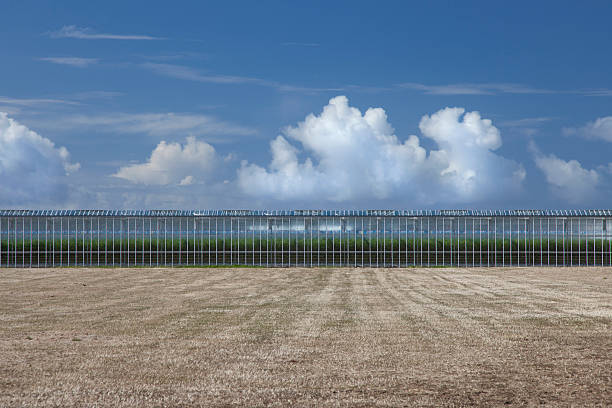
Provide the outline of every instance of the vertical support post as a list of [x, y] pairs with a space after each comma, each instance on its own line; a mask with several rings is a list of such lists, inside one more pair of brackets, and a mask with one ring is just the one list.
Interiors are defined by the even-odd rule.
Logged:
[[218, 265], [218, 240], [219, 242], [218, 235], [218, 217], [215, 217], [215, 265]]
[[18, 265], [17, 263], [18, 255], [18, 246], [17, 242], [18, 238], [17, 227], [18, 223], [18, 219], [16, 216], [14, 219], [14, 244], [15, 242], [14, 249], [14, 265], [15, 269]]
[[543, 264], [543, 257], [542, 238], [542, 218], [539, 218], [539, 237], [540, 255], [540, 266], [544, 265]]
[[393, 239], [394, 223], [395, 219], [393, 218], [391, 218], [391, 227], [390, 232], [391, 236], [390, 240], [391, 246], [391, 267], [395, 266], [394, 265], [394, 241], [393, 243], [394, 237]]
[[[183, 238], [182, 232], [182, 228], [183, 224], [182, 223], [183, 219], [184, 218], [180, 217], [178, 218], [179, 226], [178, 236], [179, 242], [179, 252], [178, 263], [176, 263], [180, 266], [183, 265], [182, 256], [182, 236]], [[188, 249], [187, 251], [187, 257], [188, 255]], [[187, 261], [188, 263], [188, 258]]]
[[490, 267], [490, 247], [489, 243], [490, 239], [490, 233], [489, 235], [490, 229], [490, 220], [491, 219], [487, 218], [487, 267]]
[[386, 217], [381, 218], [383, 219], [383, 267], [386, 267], [386, 243], [387, 245], [386, 238]]
[[317, 217], [317, 266], [320, 266], [320, 217]]
[[123, 228], [123, 217], [120, 217], [119, 220], [119, 265], [122, 266], [123, 264], [122, 256], [123, 248], [122, 250], [123, 242], [123, 234], [122, 236]]
[[390, 241], [391, 245], [391, 267], [394, 267], [395, 256], [394, 251], [395, 253], [394, 238], [394, 230], [396, 218], [394, 217], [390, 219], [391, 223], [390, 231], [391, 237]]
[[445, 263], [445, 240], [446, 232], [445, 219], [443, 216], [442, 221], [442, 264], [444, 267]]
[[588, 252], [589, 246], [588, 240], [589, 238], [588, 228], [589, 228], [588, 218], [584, 218], [584, 225], [585, 245], [585, 266], [589, 266]]
[[467, 239], [467, 217], [464, 217], [464, 250], [465, 254], [464, 258], [465, 266], [468, 267], [468, 258]]
[[471, 266], [475, 267], [475, 219], [476, 218], [472, 217], [472, 261], [473, 265]]
[[207, 223], [207, 227], [208, 243], [206, 253], [206, 257], [208, 262], [208, 266], [212, 264], [212, 261], [211, 256], [212, 258], [211, 238], [212, 234], [211, 233], [211, 221], [212, 221], [210, 217], [206, 217]]
[[379, 217], [377, 217], [376, 220], [376, 267], [380, 266], [379, 265]]
[[580, 266], [581, 262], [581, 237], [582, 239], [581, 232], [581, 228], [580, 230], [581, 222], [581, 218], [576, 219], [578, 220], [578, 266]]
[[355, 237], [355, 243], [353, 253], [353, 267], [356, 268], [357, 266], [357, 218], [352, 216], [353, 220], [353, 234]]
[[547, 266], [550, 266], [550, 218], [547, 218]]
[[506, 217], [502, 218], [502, 266], [505, 266], [505, 225]]
[[5, 257], [6, 262], [6, 266], [9, 267], [11, 266], [11, 245], [12, 241], [11, 230], [11, 219], [7, 215], [6, 220], [6, 247], [7, 245]]
[[26, 264], [25, 260], [26, 258], [25, 236], [25, 216], [21, 216], [22, 222], [22, 230], [21, 228], [22, 236], [21, 259], [22, 263], [22, 268], [25, 268]]
[[[145, 234], [146, 227], [145, 226], [145, 219], [143, 215], [141, 218], [141, 234], [140, 232], [141, 243], [140, 248], [141, 252], [140, 256], [140, 260], [138, 263], [138, 258], [135, 254], [136, 265], [146, 266], [146, 254], [145, 243], [146, 239]], [[136, 242], [135, 247], [137, 247], [137, 240], [136, 238]], [[137, 226], [137, 221], [136, 224]]]
[[532, 240], [532, 266], [535, 266], [535, 224], [535, 220], [532, 216], [531, 218], [532, 224], [531, 236]]
[[17, 263], [18, 250], [17, 239], [18, 239], [17, 230], [18, 218], [16, 217], [14, 217], [14, 237], [13, 235], [14, 243], [14, 266], [15, 268], [18, 266]]
[[[423, 228], [422, 217], [420, 217], [420, 252], [421, 250], [420, 257], [420, 266], [423, 266]], [[430, 265], [429, 246], [429, 217], [427, 220], [427, 229], [428, 227], [427, 236], [428, 240], [427, 249], [428, 257], [427, 262], [428, 266]]]
[[344, 223], [344, 217], [340, 218], [339, 237], [339, 248], [340, 262], [340, 266], [343, 266], [344, 262], [343, 257], [342, 246], [342, 242], [343, 238], [342, 235]]
[[5, 253], [6, 264], [7, 268], [10, 267], [10, 243], [11, 239], [10, 234], [10, 218], [6, 217], [7, 226], [6, 233], [7, 238], [6, 241], [6, 255]]
[[[149, 266], [152, 266], [152, 253], [153, 255], [152, 248], [152, 235], [153, 237], [152, 228], [152, 217], [150, 217], [149, 220]], [[143, 227], [143, 231], [144, 233], [144, 229]], [[157, 255], [157, 250], [156, 253]]]
[[82, 266], [85, 266], [85, 259], [86, 255], [85, 246], [86, 246], [85, 242], [85, 217], [82, 217], [82, 238]]
[[559, 221], [556, 217], [555, 219], [555, 266], [559, 266], [559, 264], [557, 260], [559, 257], [559, 236], [557, 233], [558, 230], [559, 232]]
[[573, 224], [573, 220], [574, 219], [570, 218], [570, 260], [570, 266], [573, 266]]
[[[405, 228], [404, 233], [405, 238], [404, 259], [404, 266], [408, 266], [408, 218], [404, 217]], [[401, 222], [402, 218], [400, 218], [400, 232], [397, 234], [400, 236], [399, 251], [399, 255], [398, 255], [400, 260], [399, 264], [400, 268], [402, 266], [401, 261]]]
[[565, 247], [565, 219], [563, 219], [562, 222], [562, 258], [563, 266], [566, 266]]
[[281, 229], [280, 227], [281, 233], [281, 266], [285, 265], [284, 264], [284, 218], [281, 217]]
[[527, 233], [527, 218], [525, 218], [524, 221], [524, 231], [525, 249], [525, 266], [528, 266], [528, 252]]
[[7, 238], [6, 241], [6, 246], [7, 246], [5, 255], [6, 263], [7, 268], [10, 267], [10, 254], [11, 238], [10, 229], [11, 227], [10, 222], [10, 218], [6, 217], [7, 226], [6, 233]]
[[517, 217], [517, 233], [516, 231], [517, 239], [517, 249], [516, 253], [517, 261], [517, 266], [520, 266], [520, 248], [521, 250], [520, 241], [520, 235], [521, 237], [520, 230], [520, 218]]
[[89, 220], [90, 222], [89, 229], [90, 245], [89, 250], [90, 248], [89, 259], [89, 265], [90, 267], [93, 266], [93, 220], [90, 216]]
[[365, 234], [364, 227], [364, 216], [360, 217], [361, 221], [361, 266], [364, 267], [364, 262], [365, 264], [364, 257], [364, 232]]
[[[240, 219], [239, 216], [236, 220], [238, 225], [237, 228], [237, 257], [236, 264], [239, 264], [240, 262], [239, 258], [240, 254]], [[232, 238], [233, 230], [233, 221], [231, 218], [230, 223], [230, 235]], [[233, 255], [233, 241], [230, 247]], [[233, 257], [232, 258], [232, 265], [234, 264]]]
[[510, 261], [510, 266], [512, 266], [512, 217], [510, 217], [509, 220], [510, 238], [509, 236], [510, 242], [510, 249], [509, 253]]
[[78, 218], [76, 217], [74, 218], [75, 232], [74, 230], [75, 236], [75, 245], [74, 262], [74, 266], [77, 266], [78, 264]]
[[[60, 266], [63, 266], [63, 261], [62, 257], [63, 253], [63, 217], [60, 217]], [[68, 261], [69, 259], [69, 252], [68, 254]]]
[[15, 216], [14, 219], [14, 234], [13, 238], [14, 242], [14, 266], [16, 269], [17, 265], [17, 255], [18, 251], [17, 240], [17, 226], [18, 220]]
[[100, 218], [98, 215], [97, 220], [97, 266], [100, 266]]
[[[37, 216], [37, 248], [36, 252], [37, 256], [37, 267], [40, 267], [40, 258], [41, 254], [40, 247], [40, 216]], [[1, 248], [0, 250], [1, 252]]]
[[494, 265], [497, 266], [497, 217], [495, 217], [494, 220], [494, 231], [495, 229], [494, 236]]
[[604, 266], [604, 233], [605, 219], [602, 219], [601, 239], [601, 257], [602, 261], [601, 262], [601, 266]]
[[461, 218], [457, 218], [457, 234], [456, 232], [457, 238], [456, 256], [457, 258], [457, 267], [460, 267], [460, 222]]
[[597, 265], [596, 264], [596, 226], [595, 224], [596, 222], [595, 218], [593, 218], [593, 266]]
[[[226, 250], [226, 238], [227, 234], [226, 225], [226, 217], [223, 217], [223, 225], [222, 236], [223, 236], [222, 240], [223, 244], [222, 249], [222, 264], [227, 265]], [[230, 217], [230, 219], [230, 265], [231, 263], [231, 224], [232, 222]]]
[[[45, 261], [44, 266], [47, 267], [48, 267], [49, 264], [48, 259], [48, 217], [45, 217]], [[0, 227], [1, 229], [1, 225], [0, 223]], [[1, 261], [0, 264], [1, 266]], [[1, 237], [1, 233], [0, 235]]]
[[[13, 239], [14, 243], [13, 250], [14, 266], [16, 269], [17, 265], [17, 224], [18, 220], [15, 216], [13, 219], [14, 223], [14, 230]], [[9, 229], [10, 227], [10, 222], [9, 224]], [[10, 239], [10, 234], [9, 236], [9, 241]]]
[[438, 217], [435, 217], [435, 257], [435, 264], [437, 267], [438, 263], [438, 256], [437, 249], [438, 243], [437, 239], [438, 231]]
[[[417, 252], [417, 240], [416, 242], [417, 235], [416, 231], [417, 225], [417, 217], [412, 217], [413, 240], [412, 244], [413, 250], [413, 261], [412, 265], [416, 267], [417, 263], [417, 258], [416, 260]], [[420, 225], [419, 230], [419, 265], [421, 266], [423, 265], [422, 246], [423, 248], [422, 239], [423, 232], [422, 229], [422, 217], [418, 217]]]
[[30, 223], [30, 250], [29, 254], [30, 260], [30, 266], [28, 267], [32, 268], [32, 242], [33, 238], [32, 229], [33, 229], [32, 224], [32, 217], [29, 217]]
[[482, 264], [482, 217], [479, 217], [479, 267], [480, 267], [484, 266]]

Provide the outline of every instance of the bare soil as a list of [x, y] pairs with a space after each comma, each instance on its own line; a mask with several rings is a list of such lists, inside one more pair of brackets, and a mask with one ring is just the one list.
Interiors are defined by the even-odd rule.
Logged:
[[0, 270], [0, 407], [72, 406], [121, 407], [156, 406], [525, 406], [608, 406], [612, 404], [612, 269], [606, 268], [322, 269], [4, 269]]

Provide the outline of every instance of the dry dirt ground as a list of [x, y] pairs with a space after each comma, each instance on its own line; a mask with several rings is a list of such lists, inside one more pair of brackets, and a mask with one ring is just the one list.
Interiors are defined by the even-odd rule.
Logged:
[[69, 269], [0, 269], [0, 406], [94, 406], [98, 407], [175, 406], [495, 406], [503, 405], [612, 406], [612, 268], [386, 269]]

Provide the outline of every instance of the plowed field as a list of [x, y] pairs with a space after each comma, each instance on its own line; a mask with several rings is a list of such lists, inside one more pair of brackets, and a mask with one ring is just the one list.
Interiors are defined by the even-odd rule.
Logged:
[[600, 268], [351, 269], [249, 269], [4, 269], [0, 270], [0, 407], [10, 406], [381, 406], [550, 405], [601, 406], [612, 404], [612, 269]]

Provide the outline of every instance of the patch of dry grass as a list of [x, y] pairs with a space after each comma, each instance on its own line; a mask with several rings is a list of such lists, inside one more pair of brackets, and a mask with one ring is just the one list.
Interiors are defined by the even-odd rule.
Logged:
[[606, 405], [612, 402], [612, 270], [603, 268], [393, 269], [68, 269], [1, 270], [0, 284], [0, 406], [356, 406], [573, 405]]

